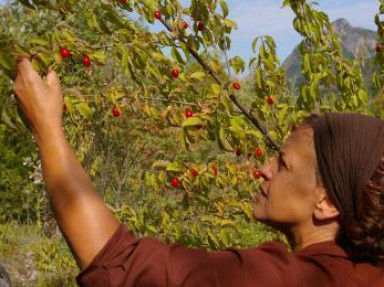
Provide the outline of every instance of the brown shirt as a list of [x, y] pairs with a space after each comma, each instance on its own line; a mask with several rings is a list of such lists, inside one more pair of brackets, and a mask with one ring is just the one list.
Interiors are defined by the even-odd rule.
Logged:
[[77, 278], [79, 285], [86, 287], [110, 287], [114, 286], [135, 287], [174, 287], [178, 286], [191, 287], [287, 287], [295, 286], [302, 287], [326, 287], [330, 286], [343, 287], [384, 287], [384, 271], [367, 263], [354, 264], [349, 260], [344, 250], [333, 242], [324, 242], [311, 245], [293, 254], [288, 253], [286, 248], [281, 243], [267, 243], [258, 247], [241, 250], [233, 249], [215, 252], [211, 252], [201, 249], [191, 249], [176, 244], [168, 245], [152, 238], [137, 239], [123, 224], [91, 263]]

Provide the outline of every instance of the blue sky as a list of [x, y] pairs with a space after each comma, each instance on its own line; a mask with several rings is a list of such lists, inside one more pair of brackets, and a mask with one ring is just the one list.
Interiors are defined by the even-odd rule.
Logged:
[[[281, 60], [290, 54], [294, 48], [300, 41], [300, 37], [292, 28], [293, 13], [287, 8], [281, 9], [282, 0], [227, 0], [230, 10], [229, 18], [237, 22], [239, 28], [232, 33], [232, 46], [230, 56], [240, 55], [247, 60], [252, 56], [251, 44], [253, 39], [258, 36], [266, 34], [271, 36], [275, 39], [277, 46], [277, 52]], [[379, 4], [379, 0], [318, 0], [319, 6], [316, 8], [327, 13], [332, 21], [341, 18], [347, 19], [352, 25], [375, 30], [375, 26], [373, 19], [378, 10]], [[180, 0], [183, 4], [187, 5], [191, 2], [187, 0]], [[5, 1], [0, 0], [0, 3]]]

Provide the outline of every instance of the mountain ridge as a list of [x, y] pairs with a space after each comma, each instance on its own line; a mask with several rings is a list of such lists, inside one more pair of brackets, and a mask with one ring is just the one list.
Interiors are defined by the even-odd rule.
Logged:
[[[373, 63], [375, 56], [374, 48], [377, 36], [376, 32], [365, 28], [357, 27], [352, 26], [346, 19], [341, 18], [332, 22], [333, 29], [338, 36], [340, 41], [343, 57], [353, 60], [354, 59], [359, 59], [363, 60], [362, 71], [366, 81], [373, 72]], [[287, 75], [287, 81], [299, 83], [304, 80], [301, 74], [301, 56], [299, 50], [299, 46], [297, 45], [291, 54], [283, 61], [283, 65], [286, 69]]]

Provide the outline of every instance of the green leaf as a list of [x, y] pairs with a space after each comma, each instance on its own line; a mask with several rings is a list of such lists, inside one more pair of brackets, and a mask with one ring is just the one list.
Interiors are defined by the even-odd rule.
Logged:
[[220, 245], [218, 240], [216, 236], [210, 231], [208, 233], [209, 244], [210, 242], [211, 247], [219, 247]]
[[220, 222], [220, 226], [222, 227], [229, 226], [234, 226], [237, 224], [232, 220], [230, 220], [226, 219], [228, 220], [223, 220]]
[[256, 86], [260, 88], [263, 86], [263, 81], [262, 72], [260, 68], [257, 68], [255, 74], [256, 82]]
[[69, 42], [74, 43], [76, 41], [76, 37], [74, 33], [71, 31], [66, 29], [62, 31], [62, 36], [65, 37], [63, 38]]
[[35, 7], [27, 0], [18, 0], [18, 2], [19, 2], [23, 5], [31, 9], [35, 10]]
[[0, 66], [5, 69], [9, 71], [13, 71], [15, 67], [14, 68], [14, 63], [13, 58], [11, 54], [2, 52], [0, 50]]
[[289, 6], [290, 6], [291, 2], [290, 4], [291, 0], [284, 0], [281, 6], [281, 8], [283, 8]]
[[205, 72], [196, 72], [192, 74], [188, 77], [193, 80], [200, 81], [204, 80], [206, 77], [207, 76]]
[[215, 83], [211, 85], [211, 89], [214, 95], [217, 95], [221, 93], [221, 89], [220, 85], [219, 85]]
[[238, 27], [238, 25], [236, 24], [237, 23], [228, 19], [227, 19], [224, 21], [226, 26], [232, 28], [237, 29]]
[[233, 57], [235, 58], [230, 59], [230, 61], [229, 61], [232, 68], [233, 68], [236, 73], [244, 72], [245, 68], [245, 64], [242, 58], [238, 56]]
[[102, 52], [98, 51], [94, 52], [93, 51], [91, 55], [90, 53], [91, 58], [96, 62], [100, 63], [104, 63], [107, 57], [107, 55]]
[[152, 166], [153, 169], [166, 169], [170, 163], [169, 161], [163, 160], [158, 160], [154, 162]]
[[29, 38], [28, 40], [30, 44], [34, 44], [42, 46], [46, 46], [49, 45], [49, 41], [45, 39], [34, 37]]
[[179, 163], [177, 162], [172, 162], [174, 163], [170, 163], [167, 167], [166, 170], [168, 171], [172, 171], [179, 172], [181, 169], [181, 167]]
[[260, 39], [260, 37], [257, 37], [253, 40], [252, 45], [252, 50], [255, 54], [256, 52], [256, 50], [257, 44]]
[[9, 78], [14, 79], [16, 75], [16, 70], [14, 58], [11, 54], [2, 52], [0, 52], [0, 68], [2, 68], [4, 72]]
[[187, 119], [183, 122], [182, 127], [186, 127], [193, 126], [202, 125], [203, 123], [203, 122], [200, 118], [196, 117], [192, 117]]
[[234, 149], [229, 142], [226, 136], [226, 135], [225, 131], [223, 127], [221, 127], [219, 133], [219, 145], [224, 149], [228, 151], [233, 151]]
[[172, 50], [172, 56], [175, 61], [181, 64], [185, 64], [185, 62], [181, 55], [176, 47], [173, 47]]
[[85, 118], [89, 118], [91, 117], [93, 113], [91, 108], [85, 103], [80, 103], [76, 105], [76, 107], [82, 116], [87, 117]]
[[221, 8], [223, 13], [223, 17], [226, 18], [228, 15], [229, 11], [227, 3], [225, 1], [221, 0], [220, 3]]
[[7, 113], [5, 108], [3, 108], [1, 115], [1, 122], [2, 122], [8, 126], [9, 128], [17, 130], [17, 128], [12, 121], [9, 116], [8, 113]]

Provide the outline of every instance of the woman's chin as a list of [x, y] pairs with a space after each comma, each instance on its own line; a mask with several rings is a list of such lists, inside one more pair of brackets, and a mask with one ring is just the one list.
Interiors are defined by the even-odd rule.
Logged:
[[264, 212], [256, 205], [255, 205], [253, 209], [252, 215], [253, 213], [253, 218], [257, 221], [264, 223], [266, 223], [268, 220], [268, 218]]

